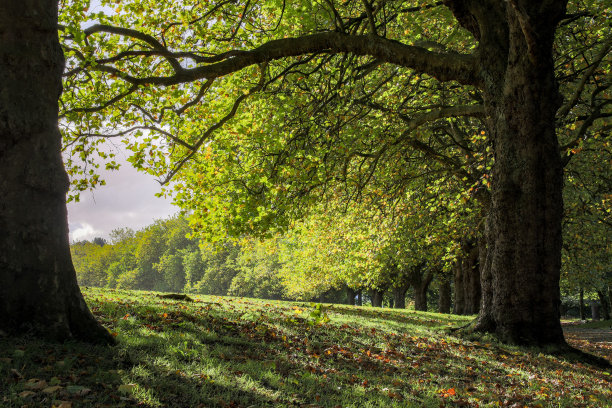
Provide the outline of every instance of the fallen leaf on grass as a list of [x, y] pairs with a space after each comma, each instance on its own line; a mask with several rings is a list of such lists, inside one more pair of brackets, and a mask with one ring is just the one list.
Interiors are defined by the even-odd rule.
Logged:
[[52, 408], [72, 408], [72, 402], [68, 401], [54, 401]]
[[49, 386], [50, 385], [52, 386], [61, 384], [61, 380], [57, 377], [52, 377], [49, 382]]
[[51, 386], [43, 389], [42, 392], [48, 394], [53, 394], [63, 388], [64, 387], [58, 386]]
[[125, 394], [130, 394], [135, 390], [136, 386], [136, 384], [123, 384], [118, 387], [118, 391]]
[[25, 383], [24, 387], [29, 390], [41, 390], [47, 387], [47, 383], [45, 380], [41, 380], [33, 378], [34, 379], [30, 379]]
[[91, 389], [82, 386], [76, 385], [70, 385], [66, 387], [66, 391], [69, 393], [73, 395], [80, 396], [84, 396], [91, 392]]
[[36, 394], [35, 392], [31, 391], [24, 391], [20, 393], [17, 395], [21, 398], [27, 398]]

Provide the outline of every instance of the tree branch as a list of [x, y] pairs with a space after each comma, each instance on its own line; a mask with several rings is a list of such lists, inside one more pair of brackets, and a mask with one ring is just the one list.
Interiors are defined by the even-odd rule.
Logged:
[[[371, 56], [383, 62], [414, 69], [432, 76], [441, 81], [455, 80], [463, 84], [477, 85], [481, 82], [477, 65], [477, 59], [474, 55], [462, 54], [454, 52], [433, 52], [421, 47], [403, 44], [397, 41], [366, 35], [351, 35], [335, 32], [323, 32], [300, 37], [272, 40], [250, 51], [235, 50], [211, 58], [221, 59], [217, 62], [189, 69], [184, 68], [176, 69], [174, 75], [162, 77], [157, 76], [140, 78], [122, 73], [117, 76], [134, 85], [150, 84], [168, 86], [203, 79], [217, 78], [240, 70], [249, 66], [289, 57], [317, 53], [350, 53], [363, 56]], [[139, 38], [153, 44], [152, 40], [145, 35], [137, 37], [133, 30], [107, 26], [95, 26], [97, 32], [107, 32]], [[90, 69], [119, 74], [114, 67], [99, 65]]]
[[604, 42], [599, 52], [590, 66], [584, 73], [575, 90], [573, 94], [570, 98], [559, 110], [557, 114], [558, 119], [566, 116], [578, 101], [589, 78], [593, 75], [600, 64], [612, 47], [612, 36], [610, 36]]

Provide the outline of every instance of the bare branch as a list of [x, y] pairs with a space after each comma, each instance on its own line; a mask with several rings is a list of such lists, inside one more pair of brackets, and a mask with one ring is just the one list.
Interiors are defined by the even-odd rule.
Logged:
[[[331, 53], [350, 53], [363, 56], [371, 56], [383, 62], [414, 69], [432, 76], [441, 81], [455, 80], [463, 84], [479, 85], [481, 81], [477, 65], [477, 59], [474, 55], [462, 54], [454, 52], [433, 52], [417, 46], [407, 45], [393, 40], [367, 35], [351, 35], [335, 32], [323, 32], [299, 37], [273, 40], [249, 51], [234, 50], [211, 58], [221, 60], [211, 64], [189, 69], [182, 68], [173, 75], [164, 77], [147, 77], [141, 78], [118, 72], [116, 68], [105, 65], [94, 66], [90, 69], [112, 73], [135, 85], [151, 84], [168, 86], [203, 79], [217, 78], [240, 70], [246, 67], [288, 57], [324, 52]], [[122, 31], [127, 29], [114, 28], [106, 26], [103, 31], [129, 34], [134, 37], [134, 30]]]
[[[138, 85], [133, 85], [127, 90], [119, 94], [102, 104], [97, 106], [93, 106], [88, 108], [77, 108], [67, 111], [70, 112], [75, 112], [90, 113], [97, 112], [103, 110], [119, 101], [129, 95], [133, 93], [138, 89]], [[63, 118], [67, 115], [65, 113], [61, 115], [60, 114], [59, 118]]]
[[564, 118], [568, 114], [578, 101], [587, 82], [599, 66], [602, 61], [609, 52], [612, 47], [612, 36], [610, 36], [604, 42], [599, 52], [590, 66], [584, 73], [578, 84], [577, 84], [573, 94], [569, 100], [560, 108], [557, 114], [557, 118]]
[[[165, 46], [152, 36], [133, 29], [112, 26], [108, 25], [96, 24], [84, 30], [86, 37], [97, 32], [106, 32], [133, 38], [143, 41], [152, 46], [154, 50], [164, 52], [168, 51]], [[174, 70], [177, 73], [183, 70], [178, 60], [169, 53], [164, 55]]]
[[92, 137], [97, 138], [107, 138], [107, 139], [126, 136], [137, 130], [145, 130], [157, 132], [161, 134], [165, 137], [182, 146], [193, 151], [194, 147], [171, 133], [164, 130], [156, 126], [141, 125], [143, 126], [134, 126], [119, 132], [107, 134], [101, 133], [79, 133], [77, 138], [85, 137], [86, 138]]
[[463, 106], [459, 106], [447, 107], [431, 111], [411, 119], [407, 121], [408, 129], [413, 130], [426, 123], [439, 119], [444, 118], [466, 116], [471, 116], [480, 117], [484, 115], [484, 107], [481, 105], [465, 105]]
[[181, 115], [189, 108], [197, 104], [202, 98], [206, 93], [206, 92], [212, 85], [214, 81], [214, 79], [209, 79], [207, 82], [202, 85], [198, 93], [194, 99], [188, 102], [176, 111], [176, 115]]
[[363, 3], [368, 17], [368, 20], [370, 28], [370, 33], [373, 35], [377, 35], [376, 25], [373, 13], [372, 6], [369, 2], [368, 0], [362, 0]]

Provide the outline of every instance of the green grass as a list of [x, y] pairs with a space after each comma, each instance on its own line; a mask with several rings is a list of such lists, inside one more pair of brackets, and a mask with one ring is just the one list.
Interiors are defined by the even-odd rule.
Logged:
[[574, 320], [569, 323], [579, 325], [580, 328], [587, 329], [611, 329], [612, 327], [612, 320], [604, 320], [594, 321], [594, 320], [583, 323], [582, 324], [580, 320]]
[[94, 313], [117, 337], [118, 345], [114, 347], [95, 347], [78, 343], [54, 344], [28, 338], [0, 338], [0, 406], [5, 407], [71, 407], [375, 407], [612, 407], [612, 376], [588, 366], [485, 340], [473, 341], [449, 335], [447, 328], [470, 321], [465, 317], [389, 309], [326, 305], [319, 311], [311, 304], [222, 297], [195, 297], [195, 303], [160, 299], [150, 292], [86, 289], [84, 293]]

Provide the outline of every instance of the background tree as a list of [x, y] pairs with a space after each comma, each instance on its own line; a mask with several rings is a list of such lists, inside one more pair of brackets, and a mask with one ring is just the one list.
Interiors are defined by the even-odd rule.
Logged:
[[228, 295], [234, 279], [240, 272], [237, 258], [241, 255], [242, 246], [230, 240], [227, 242], [221, 242], [216, 245], [201, 243], [200, 252], [194, 252], [192, 256], [197, 256], [200, 260], [198, 264], [200, 269], [198, 274], [195, 264], [190, 264], [189, 269], [185, 263], [186, 272], [191, 275], [191, 289], [194, 293], [198, 293], [214, 295]]

